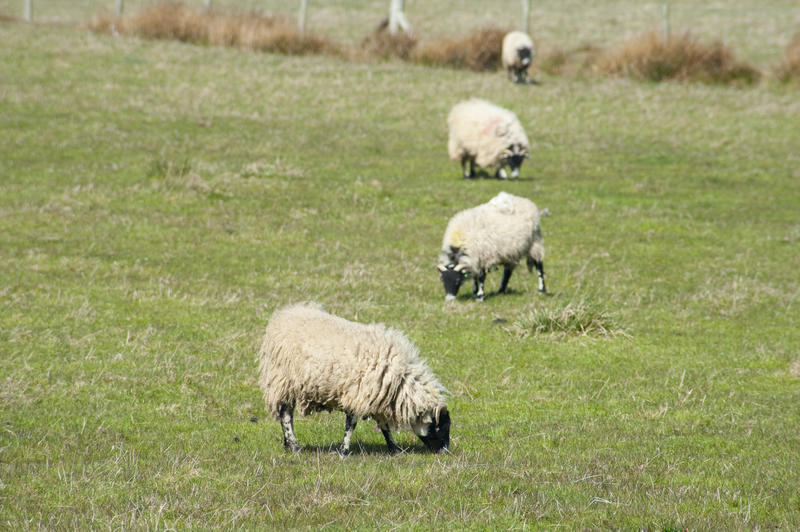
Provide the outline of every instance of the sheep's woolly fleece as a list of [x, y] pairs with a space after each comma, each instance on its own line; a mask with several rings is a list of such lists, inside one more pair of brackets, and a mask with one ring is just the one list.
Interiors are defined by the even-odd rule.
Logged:
[[449, 131], [448, 152], [451, 160], [460, 161], [465, 157], [475, 157], [475, 162], [478, 166], [487, 167], [500, 163], [503, 152], [511, 145], [519, 144], [525, 149], [529, 149], [529, 140], [517, 117], [513, 112], [481, 99], [474, 98], [457, 104], [452, 108], [447, 120]]
[[516, 264], [525, 255], [541, 263], [544, 257], [544, 248], [540, 225], [540, 216], [536, 205], [528, 199], [501, 192], [487, 203], [460, 212], [453, 216], [448, 224], [444, 235], [439, 263], [445, 265], [453, 261], [452, 249], [457, 247], [461, 255], [458, 261], [474, 272], [488, 269], [498, 264]]
[[533, 42], [527, 34], [519, 31], [512, 31], [505, 35], [502, 46], [502, 53], [501, 55], [503, 67], [507, 69], [520, 69], [524, 67], [519, 60], [518, 50], [525, 48], [531, 50], [531, 59], [533, 58], [534, 52]]
[[394, 429], [408, 429], [424, 414], [438, 413], [445, 404], [445, 390], [418, 354], [418, 350], [401, 332], [381, 324], [359, 324], [327, 313], [318, 303], [303, 303], [285, 307], [276, 311], [270, 319], [260, 351], [259, 382], [267, 408], [275, 419], [279, 420], [279, 409], [282, 404], [294, 405], [296, 411], [304, 415], [320, 410], [344, 410], [360, 418], [369, 417]]

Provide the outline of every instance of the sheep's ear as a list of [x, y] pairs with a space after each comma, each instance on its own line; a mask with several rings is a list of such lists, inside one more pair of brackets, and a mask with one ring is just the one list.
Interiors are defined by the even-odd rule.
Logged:
[[443, 272], [447, 271], [447, 267], [441, 264], [437, 264], [436, 268], [437, 268], [438, 271]]
[[442, 421], [450, 419], [448, 410], [446, 406], [443, 406], [435, 411], [435, 421], [438, 425]]
[[466, 268], [466, 265], [464, 264], [458, 264], [453, 268], [454, 270], [455, 271], [460, 272]]

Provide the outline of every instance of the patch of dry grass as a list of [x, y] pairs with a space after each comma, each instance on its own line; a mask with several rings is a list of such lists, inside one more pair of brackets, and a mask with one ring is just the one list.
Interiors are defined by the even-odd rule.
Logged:
[[600, 73], [625, 76], [640, 80], [657, 81], [670, 80], [728, 84], [751, 84], [757, 82], [762, 75], [753, 65], [738, 61], [734, 53], [720, 42], [716, 42], [709, 44], [701, 43], [688, 32], [680, 36], [674, 36], [666, 40], [658, 32], [650, 32], [624, 43], [620, 48], [609, 51], [598, 58], [594, 65], [595, 70]]
[[374, 31], [361, 42], [360, 52], [368, 58], [373, 58], [386, 59], [395, 57], [405, 60], [410, 59], [413, 51], [417, 45], [417, 39], [411, 35], [401, 32], [392, 35], [388, 30], [388, 19], [385, 19], [376, 27]]
[[502, 40], [508, 30], [492, 27], [476, 30], [468, 35], [435, 41], [425, 44], [415, 51], [412, 56], [413, 60], [428, 65], [467, 69], [478, 72], [498, 70], [501, 65], [501, 54]]
[[783, 59], [775, 69], [775, 77], [782, 82], [787, 83], [796, 79], [800, 88], [800, 32], [794, 36], [794, 37], [785, 50]]
[[615, 320], [611, 314], [597, 305], [582, 300], [552, 307], [537, 307], [520, 316], [511, 326], [508, 330], [521, 338], [526, 338], [531, 335], [549, 335], [558, 337], [575, 336], [585, 337], [589, 336], [604, 337], [627, 336], [626, 332], [616, 324]]
[[601, 48], [589, 43], [585, 43], [576, 47], [566, 50], [557, 46], [546, 47], [541, 53], [537, 54], [534, 63], [538, 69], [550, 75], [574, 75], [586, 72], [591, 70], [593, 64], [602, 51]]
[[177, 3], [158, 3], [130, 15], [119, 17], [100, 15], [94, 18], [89, 27], [97, 32], [117, 33], [123, 35], [133, 35], [148, 39], [176, 40], [198, 44], [238, 47], [248, 49], [296, 55], [311, 54], [326, 54], [335, 55], [341, 53], [341, 48], [335, 43], [321, 36], [310, 34], [301, 34], [294, 23], [282, 17], [267, 16], [254, 13], [244, 14], [230, 14], [196, 9]]

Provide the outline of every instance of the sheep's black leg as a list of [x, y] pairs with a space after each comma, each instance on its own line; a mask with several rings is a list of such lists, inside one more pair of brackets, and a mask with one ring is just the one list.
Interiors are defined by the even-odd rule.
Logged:
[[514, 269], [514, 266], [504, 265], [503, 277], [499, 288], [498, 293], [505, 293], [507, 286]]
[[474, 159], [468, 155], [464, 155], [461, 160], [462, 171], [464, 178], [472, 178], [474, 175]]
[[545, 275], [543, 269], [543, 262], [534, 260], [533, 263], [537, 271], [538, 278], [539, 282], [539, 293], [546, 293], [545, 279]]
[[345, 426], [345, 432], [343, 442], [339, 448], [338, 452], [343, 455], [349, 454], [349, 450], [351, 438], [354, 431], [356, 427], [357, 421], [357, 417], [349, 412], [345, 412], [346, 413]]
[[480, 301], [483, 301], [485, 296], [484, 289], [484, 284], [486, 276], [486, 270], [480, 270], [474, 278], [474, 289], [473, 293], [474, 297]]
[[380, 426], [380, 429], [385, 439], [389, 452], [393, 454], [401, 453], [402, 449], [396, 444], [392, 436], [390, 429], [386, 426]]
[[300, 448], [293, 432], [293, 408], [287, 405], [280, 405], [279, 412], [280, 422], [283, 430], [284, 444], [285, 449], [290, 450], [296, 453], [300, 452]]

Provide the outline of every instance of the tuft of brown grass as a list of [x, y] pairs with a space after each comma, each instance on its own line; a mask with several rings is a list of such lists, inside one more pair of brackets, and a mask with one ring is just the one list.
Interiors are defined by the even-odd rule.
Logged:
[[255, 50], [297, 55], [308, 54], [340, 54], [340, 49], [338, 45], [320, 36], [309, 34], [301, 35], [293, 23], [283, 18], [256, 14], [226, 14], [218, 12], [194, 9], [178, 3], [157, 3], [133, 14], [120, 17], [98, 15], [90, 24], [90, 28], [98, 32], [117, 33], [124, 35], [132, 35], [147, 39], [177, 40], [197, 44], [238, 47]]
[[573, 75], [585, 72], [591, 70], [593, 63], [596, 61], [602, 50], [598, 47], [589, 43], [585, 43], [567, 50], [557, 47], [550, 46], [544, 49], [535, 59], [535, 63], [538, 69], [550, 75]]
[[508, 30], [496, 28], [484, 28], [473, 31], [469, 35], [430, 42], [415, 50], [412, 56], [412, 60], [428, 65], [467, 69], [478, 72], [498, 70], [501, 65], [501, 54], [502, 40]]
[[800, 32], [794, 36], [794, 37], [785, 50], [783, 59], [775, 69], [775, 76], [780, 81], [786, 83], [796, 79], [798, 82], [798, 86], [800, 86]]
[[376, 27], [374, 31], [361, 42], [361, 52], [367, 56], [373, 58], [386, 59], [395, 57], [404, 60], [410, 60], [413, 51], [417, 44], [417, 39], [411, 35], [401, 32], [392, 35], [388, 30], [388, 19], [385, 19]]
[[624, 44], [619, 48], [602, 55], [596, 61], [594, 66], [597, 72], [618, 75], [622, 75], [641, 80], [658, 81], [670, 80], [730, 84], [751, 84], [757, 82], [761, 76], [760, 72], [753, 66], [737, 60], [734, 53], [720, 42], [705, 44], [698, 41], [687, 32], [681, 36], [674, 36], [665, 41], [660, 33], [649, 32]]

